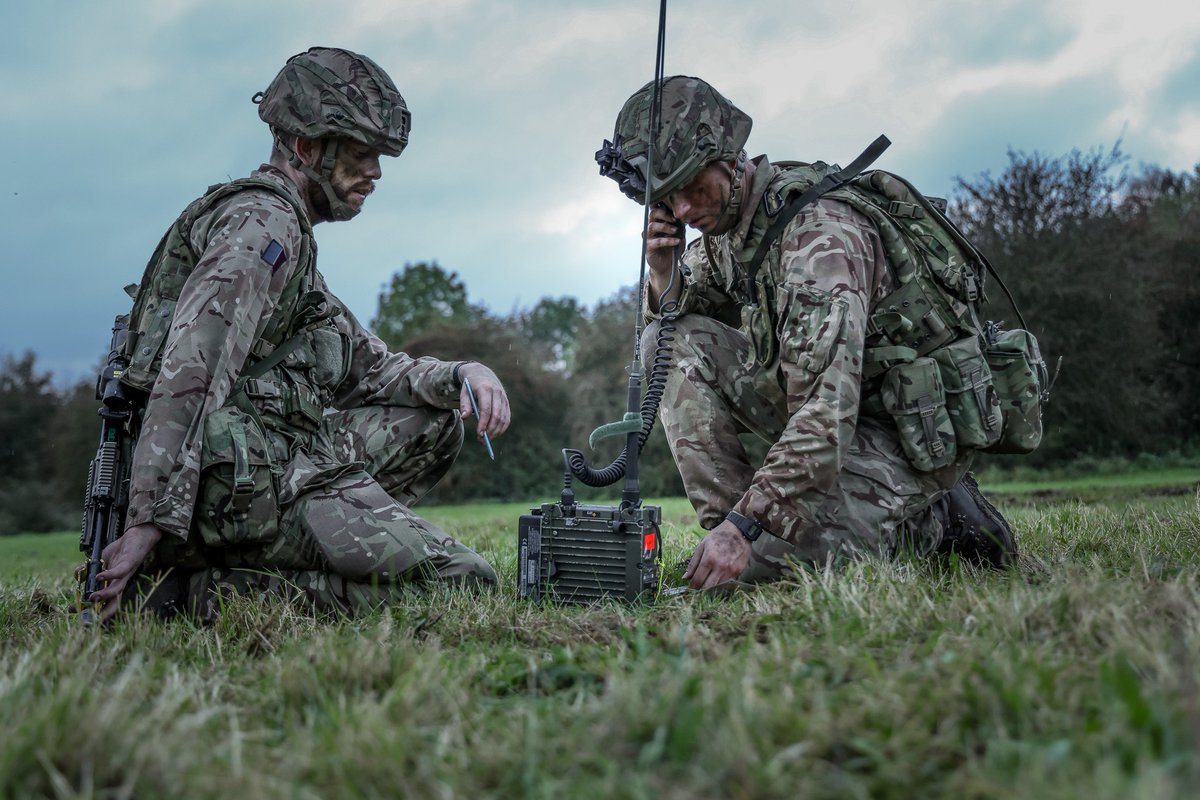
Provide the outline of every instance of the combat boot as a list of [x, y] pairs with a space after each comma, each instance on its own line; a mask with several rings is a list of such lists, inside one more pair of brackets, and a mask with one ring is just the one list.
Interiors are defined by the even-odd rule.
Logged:
[[127, 610], [153, 614], [161, 619], [169, 619], [175, 617], [187, 607], [188, 581], [186, 574], [177, 568], [154, 574], [140, 572], [128, 583], [122, 594], [122, 607]]
[[942, 553], [958, 552], [962, 558], [984, 566], [1001, 569], [1016, 563], [1017, 547], [1013, 530], [1001, 514], [982, 494], [973, 475], [968, 472], [934, 506], [934, 512], [943, 525], [943, 538], [937, 552]]

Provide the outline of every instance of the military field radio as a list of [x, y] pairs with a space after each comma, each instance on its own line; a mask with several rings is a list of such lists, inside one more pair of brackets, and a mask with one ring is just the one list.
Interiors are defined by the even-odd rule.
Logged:
[[[588, 440], [591, 447], [605, 438], [624, 436], [624, 451], [604, 469], [593, 469], [579, 450], [563, 448], [564, 484], [559, 503], [546, 503], [519, 518], [518, 529], [518, 591], [521, 597], [571, 603], [587, 603], [609, 599], [633, 602], [653, 600], [659, 593], [662, 544], [660, 507], [642, 505], [638, 479], [638, 458], [655, 422], [669, 366], [675, 303], [660, 303], [661, 318], [659, 335], [642, 398], [641, 307], [646, 284], [646, 241], [642, 241], [638, 304], [635, 315], [633, 356], [629, 368], [627, 410], [622, 420], [596, 428]], [[665, 35], [666, 0], [661, 0], [650, 129], [656, 131], [660, 123]], [[572, 478], [592, 487], [610, 486], [624, 477], [619, 506], [576, 504]], [[639, 173], [623, 175], [644, 191], [643, 231], [649, 220], [651, 186]], [[648, 154], [645, 175], [653, 175], [654, 148]]]

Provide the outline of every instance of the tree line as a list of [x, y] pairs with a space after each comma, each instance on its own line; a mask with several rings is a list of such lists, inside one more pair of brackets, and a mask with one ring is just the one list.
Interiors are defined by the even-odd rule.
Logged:
[[[1132, 167], [1118, 146], [1054, 157], [1011, 151], [1004, 172], [957, 180], [950, 201], [951, 216], [989, 258], [1039, 342], [1051, 368], [1062, 358], [1046, 414], [1043, 447], [1018, 463], [1049, 467], [1079, 459], [1195, 449], [1200, 439], [1200, 287], [1200, 164], [1192, 172], [1175, 172], [1154, 166]], [[621, 439], [606, 440], [589, 452], [588, 435], [596, 426], [620, 419], [625, 410], [627, 370], [632, 356], [637, 290], [628, 286], [589, 309], [572, 297], [544, 298], [533, 307], [500, 316], [470, 301], [464, 281], [435, 262], [410, 264], [394, 274], [381, 294], [372, 327], [394, 350], [449, 359], [475, 359], [491, 365], [505, 383], [513, 406], [514, 426], [496, 444], [495, 462], [469, 436], [456, 466], [427, 501], [511, 500], [538, 503], [556, 500], [563, 483], [563, 447], [582, 449], [595, 467], [606, 466], [620, 451]], [[92, 378], [57, 390], [29, 353], [3, 355], [0, 394], [0, 534], [63, 529], [78, 524], [88, 463], [94, 453], [98, 428]], [[660, 428], [656, 425], [639, 462], [642, 493], [649, 497], [682, 494], [682, 486]], [[1018, 319], [996, 279], [989, 282], [986, 316], [1014, 328]], [[616, 497], [621, 485], [594, 491], [574, 482], [580, 498]], [[990, 457], [988, 463], [1002, 467], [1014, 457]], [[750, 442], [752, 452], [765, 453], [763, 444]]]

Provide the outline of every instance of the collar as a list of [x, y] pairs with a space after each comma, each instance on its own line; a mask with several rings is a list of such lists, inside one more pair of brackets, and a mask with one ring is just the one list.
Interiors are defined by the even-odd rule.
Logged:
[[727, 241], [730, 250], [738, 261], [744, 261], [750, 258], [757, 243], [754, 231], [761, 226], [754, 225], [754, 221], [763, 211], [761, 207], [764, 196], [779, 172], [778, 168], [770, 163], [766, 155], [760, 155], [750, 160], [755, 166], [755, 171], [744, 202], [738, 223], [732, 231], [717, 237], [710, 237], [710, 244], [717, 245], [723, 241]]
[[304, 199], [297, 184], [286, 172], [271, 164], [265, 162], [251, 173], [251, 177], [266, 179], [278, 184], [280, 188], [293, 198], [297, 203], [298, 207], [305, 210], [306, 217], [311, 218], [313, 213]]

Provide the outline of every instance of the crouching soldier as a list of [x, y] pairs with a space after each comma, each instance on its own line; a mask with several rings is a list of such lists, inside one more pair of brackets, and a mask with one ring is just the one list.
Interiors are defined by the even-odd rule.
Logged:
[[168, 230], [148, 263], [130, 315], [124, 384], [147, 393], [141, 429], [132, 461], [126, 529], [103, 553], [104, 567], [91, 600], [104, 604], [102, 618], [110, 618], [137, 587], [156, 586], [151, 605], [211, 612], [225, 592], [267, 592], [294, 596], [319, 609], [351, 611], [384, 603], [407, 585], [438, 581], [489, 587], [497, 576], [486, 560], [410, 510], [450, 468], [463, 441], [464, 419], [472, 414], [467, 380], [478, 400], [477, 435], [501, 436], [510, 423], [509, 401], [498, 377], [484, 365], [391, 353], [329, 289], [317, 265], [313, 225], [355, 218], [381, 178], [381, 157], [399, 155], [409, 141], [410, 113], [390, 77], [373, 61], [344, 49], [314, 48], [291, 58], [255, 102], [274, 139], [271, 160], [246, 178], [215, 186], [188, 206]]
[[[654, 84], [635, 92], [618, 115], [614, 136], [596, 155], [602, 174], [614, 179], [629, 197], [652, 206], [645, 235], [648, 267], [646, 353], [653, 353], [660, 325], [672, 326], [673, 360], [661, 406], [664, 429], [701, 526], [710, 531], [697, 548], [684, 576], [697, 589], [732, 580], [776, 580], [794, 566], [844, 556], [950, 552], [996, 568], [1011, 563], [1017, 551], [1012, 529], [978, 490], [968, 471], [975, 450], [1032, 448], [1041, 437], [1038, 392], [993, 378], [990, 367], [1008, 371], [1008, 349], [992, 350], [994, 336], [979, 322], [984, 260], [936, 209], [899, 177], [877, 171], [856, 175], [827, 166], [746, 157], [751, 118], [701, 79], [677, 76], [662, 81], [660, 127], [652, 132]], [[764, 463], [752, 463], [739, 436], [750, 432], [771, 444]], [[684, 242], [683, 225], [701, 232], [677, 263], [672, 252]], [[1027, 355], [1043, 368], [1035, 344]]]

